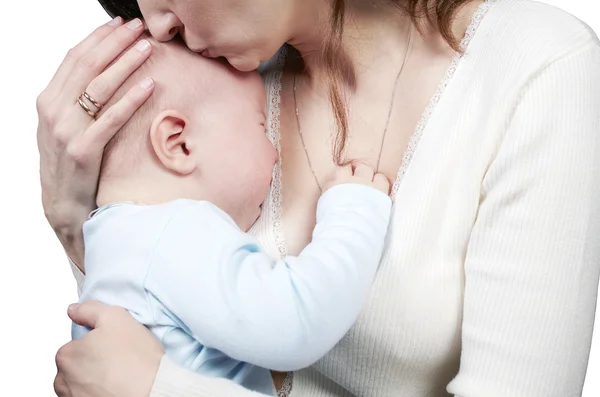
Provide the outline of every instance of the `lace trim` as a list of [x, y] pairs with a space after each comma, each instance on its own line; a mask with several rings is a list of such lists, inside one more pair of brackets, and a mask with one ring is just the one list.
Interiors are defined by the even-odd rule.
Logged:
[[282, 185], [281, 181], [282, 173], [282, 164], [280, 140], [280, 105], [281, 99], [280, 94], [282, 86], [281, 81], [284, 66], [287, 54], [287, 49], [284, 45], [280, 51], [272, 78], [273, 82], [270, 86], [269, 96], [270, 100], [269, 107], [269, 116], [268, 135], [278, 154], [278, 160], [273, 170], [273, 180], [271, 190], [271, 208], [273, 219], [273, 230], [277, 248], [281, 257], [287, 256], [287, 246], [282, 221]]
[[[404, 152], [401, 164], [398, 170], [397, 176], [392, 187], [390, 197], [394, 201], [401, 182], [415, 153], [418, 144], [428, 122], [449, 83], [454, 75], [463, 56], [462, 54], [458, 52], [454, 54], [452, 61], [429, 104], [425, 110], [410, 139], [406, 151]], [[476, 32], [483, 18], [489, 9], [496, 0], [485, 0], [478, 8], [473, 15], [469, 26], [460, 44], [460, 48], [462, 52], [466, 51], [468, 46]]]
[[290, 397], [290, 394], [292, 390], [293, 382], [293, 372], [288, 372], [286, 376], [283, 381], [281, 388], [277, 393], [277, 397]]

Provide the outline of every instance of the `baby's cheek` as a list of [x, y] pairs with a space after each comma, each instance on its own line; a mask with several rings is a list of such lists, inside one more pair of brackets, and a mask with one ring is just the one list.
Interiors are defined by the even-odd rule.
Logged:
[[277, 163], [278, 159], [278, 155], [277, 151], [269, 141], [268, 143], [270, 150], [271, 157], [270, 158], [271, 163], [273, 166]]

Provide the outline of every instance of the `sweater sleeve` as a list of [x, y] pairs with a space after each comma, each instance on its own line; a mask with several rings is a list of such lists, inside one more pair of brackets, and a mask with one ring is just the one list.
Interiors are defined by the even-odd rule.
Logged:
[[560, 397], [581, 395], [590, 351], [600, 265], [600, 46], [594, 41], [573, 51], [539, 71], [523, 90], [503, 140], [483, 180], [480, 207], [467, 250], [465, 262], [465, 288], [460, 371], [448, 387], [449, 393], [463, 397]]
[[251, 391], [227, 379], [216, 378], [212, 378], [195, 373], [180, 366], [175, 363], [165, 355], [162, 359], [149, 397], [266, 397], [266, 395]]
[[293, 371], [312, 365], [334, 347], [355, 322], [366, 300], [382, 254], [392, 201], [386, 194], [364, 185], [346, 184], [331, 188], [320, 198], [317, 209], [317, 222], [311, 243], [298, 255], [275, 259], [266, 254], [255, 239], [239, 230], [230, 222], [224, 222], [217, 212], [205, 210], [203, 203], [189, 202], [178, 214], [173, 216], [154, 250], [154, 257], [144, 285], [157, 309], [171, 318], [204, 346], [216, 349], [237, 360], [279, 371]]

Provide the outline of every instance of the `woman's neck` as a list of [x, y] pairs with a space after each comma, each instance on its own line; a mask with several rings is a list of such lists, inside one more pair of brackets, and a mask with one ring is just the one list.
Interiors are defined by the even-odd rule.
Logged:
[[[351, 65], [357, 75], [374, 65], [386, 62], [400, 63], [409, 39], [410, 18], [402, 13], [390, 0], [347, 0], [343, 39], [343, 48], [347, 62]], [[331, 17], [331, 0], [299, 0], [296, 32], [288, 42], [301, 53], [307, 74], [315, 81], [322, 81], [321, 77], [324, 71], [323, 63], [320, 50], [330, 31]], [[413, 46], [428, 46], [428, 52], [445, 52], [449, 50], [449, 46], [443, 39], [435, 27], [423, 22], [420, 34], [415, 30], [413, 36]], [[458, 40], [462, 38], [469, 25], [472, 13], [483, 0], [474, 0], [457, 12], [452, 29]]]

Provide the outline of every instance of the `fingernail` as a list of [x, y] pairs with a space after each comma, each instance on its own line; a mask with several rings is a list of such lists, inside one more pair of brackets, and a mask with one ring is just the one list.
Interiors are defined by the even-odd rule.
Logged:
[[146, 78], [140, 82], [140, 86], [145, 89], [150, 89], [153, 85], [154, 83], [152, 79], [150, 78]]
[[70, 304], [68, 308], [68, 312], [72, 312], [77, 309], [78, 305], [79, 304]]
[[139, 29], [142, 25], [142, 23], [140, 19], [138, 18], [136, 18], [128, 22], [126, 26], [131, 30], [135, 30]]
[[122, 22], [122, 18], [118, 16], [116, 17], [107, 24], [110, 26], [117, 26], [121, 24]]
[[142, 40], [138, 42], [135, 47], [138, 51], [143, 53], [148, 51], [149, 50], [151, 46], [150, 43], [146, 40]]

